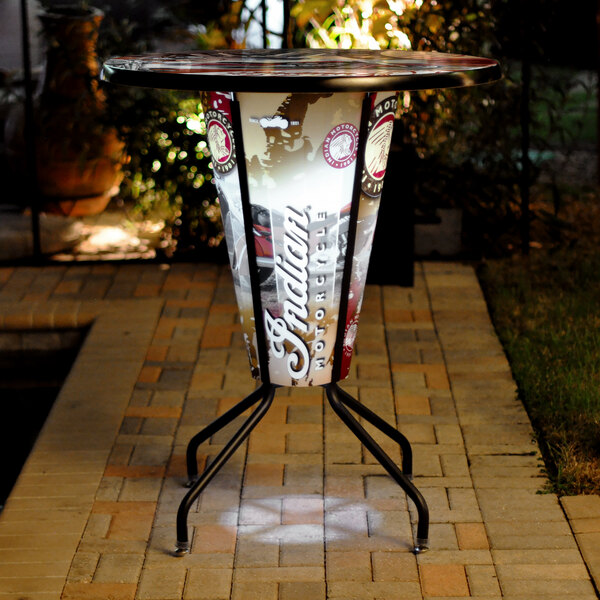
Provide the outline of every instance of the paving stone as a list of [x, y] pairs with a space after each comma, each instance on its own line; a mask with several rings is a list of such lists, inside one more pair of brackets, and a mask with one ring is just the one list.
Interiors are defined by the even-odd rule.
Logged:
[[470, 474], [468, 462], [466, 456], [462, 455], [441, 455], [440, 460], [443, 474], [447, 477], [453, 476], [458, 477], [464, 477]]
[[286, 435], [286, 451], [289, 453], [303, 453], [320, 454], [323, 450], [323, 434], [320, 432], [291, 432]]
[[397, 581], [407, 581], [419, 582], [419, 576], [415, 557], [411, 553], [403, 552], [373, 552], [371, 556], [373, 575], [373, 580], [390, 582]]
[[61, 577], [64, 579], [69, 573], [71, 564], [67, 561], [54, 561], [56, 562], [38, 563], [34, 562], [30, 563], [17, 563], [0, 565], [0, 590], [2, 590], [2, 582], [7, 579], [24, 579], [50, 577]]
[[289, 424], [296, 423], [306, 423], [321, 424], [323, 420], [323, 410], [321, 405], [290, 405], [287, 410], [287, 421]]
[[281, 582], [320, 582], [324, 580], [324, 566], [314, 567], [295, 566], [293, 567], [257, 567], [239, 568], [235, 570], [234, 577], [235, 583], [250, 582], [256, 583], [261, 582], [265, 583], [274, 581]]
[[174, 435], [178, 424], [178, 418], [169, 418], [160, 417], [156, 418], [144, 418], [140, 433], [144, 435]]
[[437, 550], [439, 551], [422, 554], [417, 557], [419, 565], [431, 564], [442, 565], [452, 564], [459, 565], [493, 565], [492, 553], [488, 550], [460, 550], [456, 551], [450, 550]]
[[240, 582], [234, 582], [232, 593], [231, 600], [278, 600], [278, 584], [273, 582], [253, 582], [242, 581]]
[[259, 541], [243, 537], [238, 539], [235, 555], [235, 567], [276, 567], [279, 563], [279, 544], [275, 543]]
[[569, 521], [573, 531], [575, 534], [592, 533], [600, 533], [600, 518], [583, 518]]
[[84, 537], [97, 537], [101, 538], [106, 537], [110, 527], [111, 521], [111, 515], [96, 514], [92, 514], [89, 518], [84, 533]]
[[526, 581], [531, 580], [555, 581], [568, 580], [588, 580], [589, 578], [587, 571], [584, 564], [582, 563], [575, 565], [571, 564], [557, 565], [524, 564], [498, 565], [496, 569], [501, 582], [508, 580]]
[[466, 550], [489, 549], [489, 542], [485, 527], [482, 523], [456, 523], [455, 526], [456, 535], [459, 547], [462, 550]]
[[126, 502], [130, 501], [139, 502], [152, 502], [157, 500], [162, 482], [161, 480], [149, 478], [128, 478], [124, 480], [120, 495], [119, 500]]
[[128, 477], [139, 478], [145, 477], [158, 478], [163, 478], [165, 474], [165, 469], [163, 466], [145, 465], [108, 465], [105, 471], [105, 478], [112, 477], [124, 478]]
[[279, 586], [279, 600], [326, 600], [326, 586], [325, 582], [282, 582]]
[[72, 583], [88, 583], [92, 581], [95, 572], [101, 555], [97, 552], [77, 552], [75, 555], [68, 574], [67, 582]]
[[577, 544], [571, 535], [558, 536], [550, 535], [495, 535], [490, 537], [490, 544], [493, 549], [509, 549], [513, 548], [536, 549], [565, 549], [576, 548]]
[[365, 478], [366, 497], [372, 499], [392, 498], [397, 499], [404, 498], [404, 493], [402, 489], [392, 478], [387, 475], [370, 475]]
[[184, 600], [229, 600], [233, 573], [233, 569], [215, 569], [191, 567], [188, 572], [183, 597]]
[[470, 565], [466, 567], [467, 576], [471, 597], [478, 597], [501, 598], [502, 595], [495, 567], [491, 566]]
[[[65, 587], [61, 596], [61, 600], [105, 600], [109, 598], [112, 600], [134, 600], [136, 593], [136, 584], [110, 583], [93, 583], [89, 584], [75, 583], [68, 583]], [[165, 596], [163, 600], [168, 600]]]
[[277, 487], [283, 485], [284, 465], [282, 464], [265, 464], [256, 463], [252, 464], [247, 464], [245, 472], [245, 486], [270, 486]]
[[594, 588], [589, 580], [551, 580], [547, 581], [541, 580], [504, 580], [500, 582], [505, 596], [518, 595], [531, 598], [531, 597], [542, 596], [545, 598], [549, 595], [555, 595], [562, 598], [568, 597], [581, 598], [582, 596], [594, 594]]
[[280, 549], [280, 566], [320, 566], [324, 564], [324, 551], [322, 539], [315, 543], [306, 543], [301, 540], [294, 542], [282, 542]]
[[328, 582], [341, 581], [372, 581], [371, 560], [370, 553], [366, 551], [358, 552], [359, 551], [340, 552], [330, 551], [326, 553], [326, 560], [327, 578]]
[[580, 496], [564, 497], [561, 498], [561, 503], [569, 518], [573, 520], [577, 519], [600, 518], [600, 496], [594, 495], [578, 495]]
[[192, 552], [205, 554], [216, 553], [229, 553], [233, 554], [235, 552], [236, 536], [236, 528], [231, 526], [213, 525], [199, 525], [194, 528], [194, 538]]
[[322, 493], [323, 485], [323, 476], [322, 467], [319, 465], [286, 464], [284, 474], [284, 487], [294, 487], [304, 490], [306, 494], [315, 494]]
[[431, 407], [429, 397], [425, 395], [420, 395], [400, 394], [395, 397], [396, 410], [398, 414], [407, 415], [427, 415], [431, 414]]
[[[405, 510], [388, 510], [384, 511], [370, 510], [367, 513], [368, 527], [369, 536], [389, 536], [399, 538], [410, 538], [411, 534], [411, 529], [409, 516]], [[456, 546], [456, 540], [452, 531], [452, 536], [454, 539], [454, 546]], [[439, 530], [440, 536], [444, 535]]]
[[581, 563], [581, 555], [578, 550], [574, 548], [566, 549], [530, 549], [514, 548], [505, 550], [501, 549], [494, 549], [491, 551], [495, 565], [514, 564], [537, 564], [541, 565], [548, 564], [569, 564], [576, 565]]
[[108, 533], [106, 537], [117, 540], [149, 540], [154, 514], [149, 514], [121, 513], [113, 516]]
[[423, 592], [424, 596], [450, 596], [457, 597], [470, 595], [465, 568], [460, 565], [450, 564], [446, 565], [440, 564], [424, 564], [419, 567]]
[[430, 546], [431, 550], [458, 550], [459, 547], [453, 523], [431, 523], [429, 532]]
[[363, 499], [365, 495], [364, 483], [362, 478], [358, 478], [353, 475], [334, 475], [327, 472], [325, 479], [325, 492], [328, 497], [352, 499]]
[[507, 535], [528, 536], [553, 536], [558, 538], [562, 536], [570, 536], [570, 528], [567, 520], [557, 521], [540, 521], [533, 516], [531, 520], [527, 521], [490, 521], [486, 523], [486, 528], [489, 533], [490, 537]]
[[168, 568], [157, 568], [149, 570], [144, 570], [141, 577], [137, 594], [138, 600], [180, 600], [182, 596], [186, 574], [186, 569], [184, 564], [175, 564]]
[[172, 407], [174, 408], [182, 406], [186, 398], [185, 392], [176, 390], [157, 390], [152, 395], [150, 404], [154, 407]]
[[298, 497], [293, 496], [283, 497], [281, 520], [282, 524], [315, 524], [319, 525], [323, 524], [324, 514], [322, 498], [303, 495]]
[[498, 520], [506, 521], [510, 520], [517, 521], [526, 521], [530, 519], [534, 513], [539, 521], [562, 521], [564, 517], [556, 496], [550, 494], [544, 495], [537, 495], [535, 491], [521, 490], [490, 490], [484, 489], [478, 491], [477, 495], [482, 512], [485, 518], [491, 521]]
[[600, 532], [595, 532], [591, 533], [583, 533], [577, 534], [577, 541], [583, 557], [597, 585], [600, 581]]
[[241, 502], [240, 509], [239, 523], [242, 525], [279, 525], [281, 522], [281, 517], [282, 503], [280, 499], [276, 498], [267, 498], [269, 499], [251, 500], [244, 500]]
[[328, 584], [328, 598], [331, 600], [363, 600], [367, 599], [388, 600], [396, 600], [401, 597], [404, 600], [418, 600], [422, 599], [421, 589], [418, 583], [414, 582], [347, 582], [337, 581]]
[[137, 584], [141, 572], [144, 559], [144, 555], [128, 554], [103, 554], [100, 559], [97, 569], [94, 575], [94, 582], [99, 583], [128, 583]]

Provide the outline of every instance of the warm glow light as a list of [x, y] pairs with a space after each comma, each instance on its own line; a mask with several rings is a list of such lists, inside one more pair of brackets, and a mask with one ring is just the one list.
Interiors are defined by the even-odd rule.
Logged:
[[141, 241], [136, 236], [128, 234], [126, 231], [118, 227], [101, 227], [87, 239], [88, 243], [94, 246], [99, 250], [112, 248], [126, 245], [130, 247], [138, 247]]
[[204, 131], [204, 127], [202, 122], [198, 119], [192, 118], [188, 118], [186, 122], [186, 127], [190, 130], [195, 132], [196, 133], [203, 133]]
[[[301, 545], [322, 544], [325, 532], [328, 540], [337, 540], [352, 539], [364, 534], [365, 522], [359, 515], [369, 515], [375, 522], [381, 519], [380, 513], [367, 503], [341, 498], [327, 498], [327, 505], [330, 511], [324, 521], [323, 500], [321, 495], [293, 496], [275, 496], [259, 499], [243, 499], [253, 517], [251, 523], [244, 524], [244, 533], [251, 537], [253, 541], [268, 544], [278, 544], [283, 540], [287, 543]], [[220, 516], [220, 525], [231, 526], [231, 512], [225, 509]], [[399, 550], [405, 546], [401, 541], [392, 540], [388, 543], [397, 543]], [[279, 523], [283, 503], [285, 523]], [[286, 507], [286, 501], [291, 503]]]
[[[383, 11], [380, 7], [374, 6], [373, 0], [362, 0], [353, 5], [349, 0], [345, 0], [340, 7], [334, 8], [332, 14], [324, 21], [320, 23], [314, 18], [310, 19], [311, 25], [315, 28], [307, 34], [307, 40], [309, 47], [320, 48], [340, 48], [344, 49], [357, 48], [378, 50], [386, 48], [411, 49], [411, 43], [408, 35], [399, 29], [398, 18], [406, 11], [414, 8], [418, 9], [423, 5], [423, 0], [386, 0], [390, 11]], [[382, 24], [387, 34], [382, 35], [381, 30]]]

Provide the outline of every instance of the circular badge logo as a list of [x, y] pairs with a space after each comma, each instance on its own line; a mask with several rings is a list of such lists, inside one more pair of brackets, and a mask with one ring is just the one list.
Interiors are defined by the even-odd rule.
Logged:
[[233, 139], [233, 130], [231, 124], [225, 116], [220, 112], [213, 110], [206, 111], [207, 129], [207, 138], [212, 157], [213, 168], [219, 173], [224, 174], [230, 172], [236, 164], [235, 149]]
[[356, 159], [358, 147], [359, 131], [352, 123], [343, 123], [333, 128], [327, 135], [323, 144], [323, 154], [326, 161], [330, 166], [339, 169], [347, 167]]
[[381, 194], [387, 163], [397, 104], [397, 100], [394, 96], [384, 100], [376, 106], [372, 112], [369, 125], [369, 131], [365, 153], [365, 163], [362, 181], [362, 191], [369, 196], [377, 197]]

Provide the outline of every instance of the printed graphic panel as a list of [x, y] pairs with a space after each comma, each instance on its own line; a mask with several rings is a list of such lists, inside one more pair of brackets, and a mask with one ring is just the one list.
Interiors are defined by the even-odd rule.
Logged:
[[[373, 94], [358, 210], [357, 237], [355, 242], [347, 312], [341, 316], [345, 324], [343, 355], [339, 357], [340, 375], [333, 373], [342, 281], [348, 241], [349, 223], [357, 162], [363, 93], [311, 94], [238, 94], [243, 136], [262, 311], [268, 352], [269, 377], [272, 384], [291, 386], [322, 385], [347, 376], [354, 344], [397, 102], [396, 94], [385, 93]], [[255, 324], [238, 173], [238, 159], [231, 122], [230, 94], [210, 93], [206, 100], [207, 135], [213, 159], [234, 283], [253, 375], [260, 377], [257, 357]]]
[[280, 385], [320, 385], [331, 381], [338, 320], [342, 278], [358, 146], [361, 109], [364, 93], [342, 93], [335, 94], [239, 94], [243, 133], [261, 286], [261, 300], [267, 338], [270, 381]]
[[239, 158], [236, 153], [233, 129], [231, 122], [231, 93], [204, 93], [202, 98], [207, 126], [207, 138], [212, 157], [213, 168], [220, 202], [221, 213], [237, 301], [240, 312], [242, 330], [253, 376], [259, 377], [259, 366], [256, 345], [256, 332], [251, 290], [250, 273], [245, 235], [238, 167]]
[[386, 169], [395, 115], [398, 105], [396, 93], [383, 92], [372, 95], [372, 106], [368, 129], [368, 136], [365, 151], [365, 161], [361, 181], [361, 191], [350, 286], [341, 366], [340, 380], [348, 376], [358, 325], [359, 316], [363, 299], [369, 261], [376, 224], [384, 177]]

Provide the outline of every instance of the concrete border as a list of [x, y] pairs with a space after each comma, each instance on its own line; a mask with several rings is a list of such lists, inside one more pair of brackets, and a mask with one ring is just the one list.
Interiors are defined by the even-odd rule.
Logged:
[[[138, 299], [109, 302], [52, 302], [26, 305], [0, 304], [0, 329], [70, 327], [92, 326], [4, 509], [0, 523], [0, 564], [24, 575], [17, 579], [20, 593], [35, 592], [41, 578], [47, 591], [50, 575], [59, 596], [64, 586], [72, 559], [83, 535], [106, 464], [161, 312], [164, 301], [157, 299]], [[22, 589], [25, 581], [29, 589]]]

